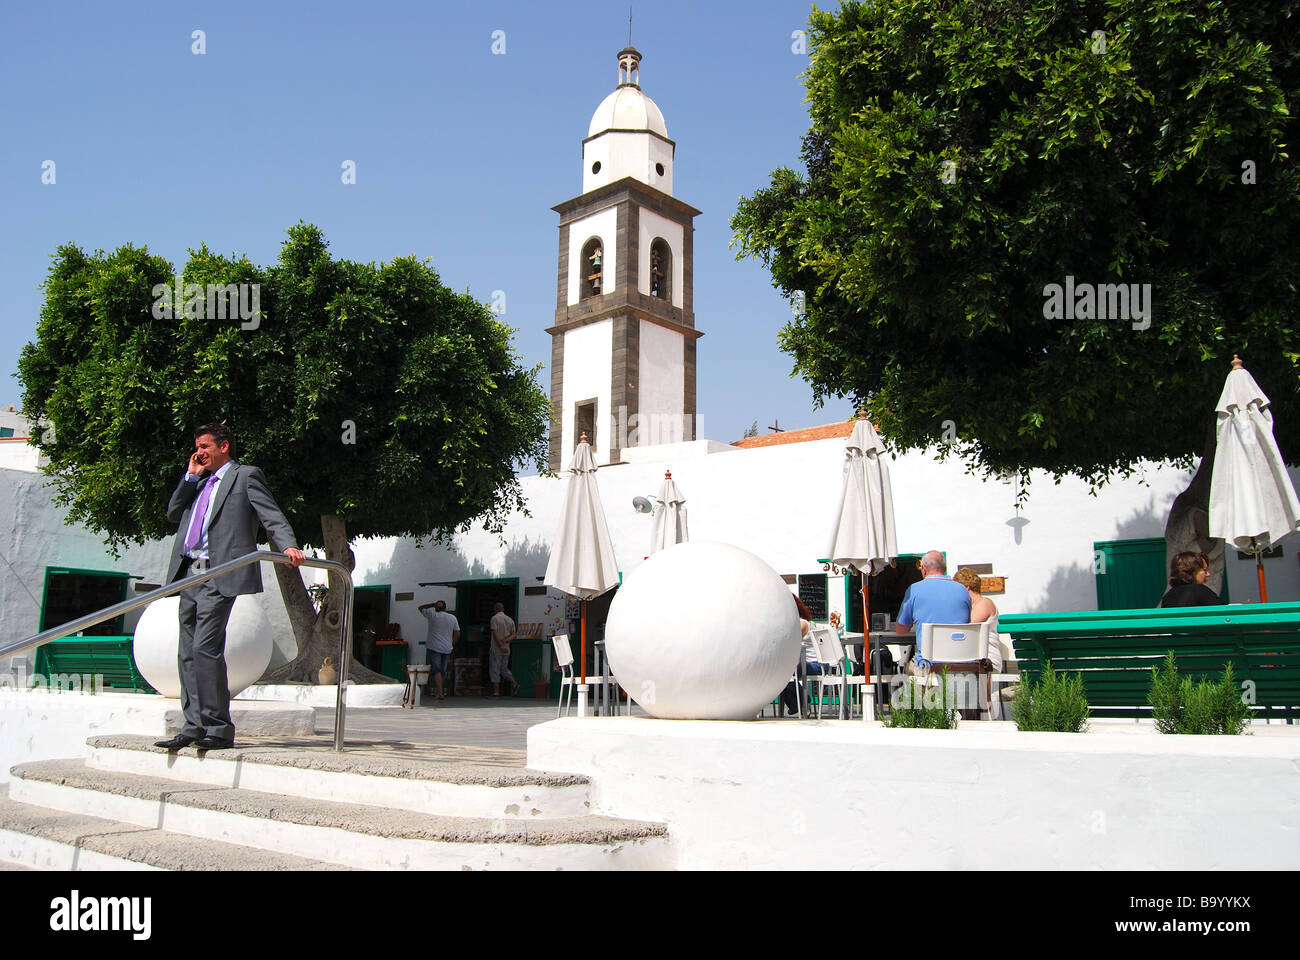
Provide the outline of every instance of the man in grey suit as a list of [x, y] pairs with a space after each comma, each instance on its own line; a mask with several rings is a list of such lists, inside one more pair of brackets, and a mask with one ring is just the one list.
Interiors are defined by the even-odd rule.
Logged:
[[[234, 434], [222, 423], [200, 426], [195, 432], [195, 450], [168, 506], [168, 519], [179, 524], [168, 570], [167, 583], [243, 556], [255, 550], [259, 525], [265, 528], [271, 541], [298, 566], [305, 559], [290, 526], [271, 495], [261, 469], [234, 462]], [[225, 655], [226, 626], [236, 595], [262, 592], [260, 565], [252, 564], [189, 588], [180, 595], [178, 659], [185, 723], [179, 736], [155, 744], [173, 751], [192, 744], [202, 749], [224, 749], [233, 746], [235, 729], [230, 717]]]

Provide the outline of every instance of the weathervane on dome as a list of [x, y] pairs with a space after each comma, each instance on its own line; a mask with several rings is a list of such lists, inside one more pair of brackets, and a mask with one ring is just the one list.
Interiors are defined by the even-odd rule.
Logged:
[[642, 55], [632, 45], [632, 29], [633, 9], [630, 3], [629, 8], [629, 21], [628, 46], [618, 53], [619, 67], [619, 86], [634, 86], [639, 88], [639, 63]]

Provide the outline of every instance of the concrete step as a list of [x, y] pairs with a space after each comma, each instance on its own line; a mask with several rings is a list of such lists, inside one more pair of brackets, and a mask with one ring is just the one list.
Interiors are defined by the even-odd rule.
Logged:
[[314, 860], [182, 835], [82, 814], [70, 813], [18, 802], [9, 798], [7, 789], [0, 786], [0, 869], [30, 869], [48, 871], [136, 870], [186, 870], [255, 871], [278, 870], [339, 870], [344, 868]]
[[232, 750], [199, 751], [192, 747], [170, 752], [153, 745], [156, 738], [121, 735], [89, 738], [87, 764], [91, 768], [202, 784], [398, 809], [442, 816], [536, 820], [587, 816], [590, 811], [588, 776], [547, 773], [516, 767], [423, 759], [413, 756], [378, 756], [355, 752], [336, 753], [327, 748], [297, 749], [280, 745], [237, 744]]
[[213, 840], [248, 846], [364, 869], [671, 869], [675, 861], [664, 824], [592, 816], [535, 820], [437, 816], [375, 806], [285, 795], [90, 768], [81, 759], [40, 761], [11, 768], [10, 797], [15, 801]]

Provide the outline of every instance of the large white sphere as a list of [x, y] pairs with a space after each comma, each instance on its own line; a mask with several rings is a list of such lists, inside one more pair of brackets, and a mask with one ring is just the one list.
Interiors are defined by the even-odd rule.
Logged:
[[801, 652], [798, 612], [788, 586], [770, 566], [753, 554], [732, 545], [709, 542], [687, 542], [656, 553], [626, 577], [611, 605], [605, 631], [606, 655], [618, 682], [651, 715], [658, 718], [752, 720], [788, 683]]
[[[179, 628], [179, 595], [153, 601], [141, 615], [134, 636], [133, 650], [138, 669], [151, 686], [165, 697], [179, 698], [181, 691], [178, 663]], [[232, 698], [256, 681], [266, 671], [271, 659], [273, 648], [272, 630], [261, 604], [255, 595], [239, 595], [235, 600], [227, 627], [225, 653], [229, 690]]]

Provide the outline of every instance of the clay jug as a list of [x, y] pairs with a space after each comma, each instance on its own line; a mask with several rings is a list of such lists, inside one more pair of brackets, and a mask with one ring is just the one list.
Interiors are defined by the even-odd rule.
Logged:
[[321, 685], [333, 685], [337, 682], [338, 676], [337, 670], [332, 661], [332, 657], [325, 657], [323, 662], [318, 672], [318, 683]]

